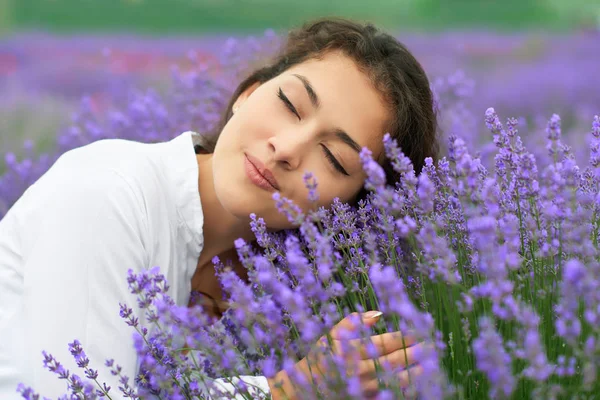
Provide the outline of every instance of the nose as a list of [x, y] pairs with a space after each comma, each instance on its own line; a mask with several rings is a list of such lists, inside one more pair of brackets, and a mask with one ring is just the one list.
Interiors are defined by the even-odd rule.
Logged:
[[293, 133], [274, 135], [267, 140], [268, 146], [274, 160], [283, 166], [287, 170], [293, 170], [299, 168], [305, 153], [310, 148], [309, 144], [311, 135], [304, 132], [291, 132]]

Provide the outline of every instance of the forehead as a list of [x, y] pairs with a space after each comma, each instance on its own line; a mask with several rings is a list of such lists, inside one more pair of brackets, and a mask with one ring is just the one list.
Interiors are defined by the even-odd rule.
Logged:
[[290, 80], [302, 90], [303, 95], [307, 97], [300, 81], [293, 74], [303, 75], [309, 80], [320, 100], [319, 118], [329, 125], [340, 128], [349, 134], [361, 147], [366, 146], [377, 156], [383, 147], [381, 141], [390, 117], [389, 109], [383, 99], [382, 94], [377, 91], [368, 76], [357, 67], [353, 60], [338, 51], [325, 54], [322, 58], [308, 60], [289, 69], [282, 75], [286, 80]]

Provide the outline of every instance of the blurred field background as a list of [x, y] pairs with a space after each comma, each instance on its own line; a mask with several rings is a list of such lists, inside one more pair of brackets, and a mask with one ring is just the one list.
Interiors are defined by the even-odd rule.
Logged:
[[268, 28], [281, 29], [296, 25], [307, 19], [325, 15], [341, 15], [354, 18], [368, 19], [388, 29], [434, 30], [473, 27], [491, 28], [505, 30], [537, 27], [554, 29], [567, 29], [572, 27], [597, 24], [600, 15], [594, 0], [423, 0], [307, 0], [299, 1], [277, 0], [36, 0], [3, 0], [7, 24], [17, 29], [27, 28], [44, 29], [66, 32], [123, 30], [150, 33], [202, 33], [219, 31], [230, 32], [246, 32]]
[[[190, 114], [202, 111], [204, 124], [210, 119], [200, 105], [192, 105], [198, 96], [183, 98], [178, 94], [187, 90], [209, 93], [205, 86], [194, 88], [173, 71], [190, 72], [219, 85], [227, 93], [244, 71], [272, 52], [278, 39], [290, 28], [312, 18], [333, 15], [370, 21], [394, 34], [412, 50], [426, 69], [440, 97], [446, 134], [463, 134], [494, 148], [485, 132], [483, 117], [486, 108], [493, 106], [502, 116], [520, 118], [534, 132], [538, 132], [553, 113], [560, 113], [565, 128], [578, 133], [573, 139], [576, 144], [589, 129], [593, 115], [600, 112], [600, 0], [344, 0], [323, 1], [251, 0], [0, 0], [0, 181], [4, 171], [19, 169], [17, 162], [25, 162], [42, 153], [57, 154], [65, 137], [77, 136], [81, 129], [94, 132], [89, 115], [82, 123], [81, 114], [107, 115], [110, 110], [125, 110], [131, 115], [131, 96], [139, 90], [138, 96], [168, 96], [173, 112], [186, 108]], [[186, 118], [172, 129], [204, 129]], [[21, 181], [28, 181], [43, 170], [44, 162], [37, 162], [41, 169]]]

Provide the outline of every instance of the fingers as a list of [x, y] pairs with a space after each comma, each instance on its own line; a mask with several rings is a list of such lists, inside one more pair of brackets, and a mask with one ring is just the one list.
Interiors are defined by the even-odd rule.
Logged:
[[[425, 346], [423, 342], [412, 347], [400, 349], [386, 355], [377, 358], [378, 364], [386, 369], [406, 368], [416, 363], [415, 354]], [[371, 359], [363, 360], [358, 363], [358, 373], [361, 378], [374, 378], [376, 375], [376, 368], [375, 361]]]
[[352, 313], [347, 316], [334, 326], [330, 332], [332, 338], [335, 340], [349, 339], [348, 334], [356, 332], [358, 327], [362, 324], [370, 327], [378, 321], [382, 313], [378, 311], [371, 311], [360, 314], [356, 312]]
[[400, 332], [390, 332], [373, 336], [370, 337], [372, 343], [365, 343], [365, 339], [352, 339], [349, 343], [351, 347], [359, 350], [361, 359], [370, 359], [375, 357], [375, 353], [379, 356], [390, 354], [402, 349], [412, 346], [417, 343], [417, 339], [415, 337], [408, 335], [404, 335]]
[[[422, 348], [423, 344], [419, 344], [412, 347], [400, 349], [393, 352], [385, 355], [378, 358], [379, 364], [383, 366], [390, 366], [387, 368], [394, 368], [401, 367], [405, 368], [412, 365], [416, 363], [415, 357], [415, 353], [419, 351]], [[371, 359], [371, 364], [375, 364]]]
[[[414, 367], [403, 370], [398, 373], [398, 383], [400, 388], [405, 389], [409, 387], [416, 377], [420, 376], [423, 372], [423, 368], [419, 365], [412, 366]], [[371, 396], [376, 395], [379, 390], [379, 384], [377, 379], [371, 379], [363, 384], [363, 393], [367, 396]]]

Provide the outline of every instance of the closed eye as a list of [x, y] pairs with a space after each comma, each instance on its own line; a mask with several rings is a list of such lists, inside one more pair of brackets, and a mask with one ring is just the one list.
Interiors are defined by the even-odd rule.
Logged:
[[301, 118], [295, 107], [284, 93], [281, 88], [279, 88], [277, 94], [277, 95], [282, 101], [289, 110], [297, 116], [298, 120], [301, 120]]
[[[349, 176], [349, 175], [339, 162], [327, 147], [323, 145], [321, 145], [323, 149], [325, 155], [327, 159], [336, 170], [344, 175]], [[283, 89], [279, 88], [277, 94], [277, 95], [288, 109], [301, 121], [301, 118], [295, 107], [282, 90]]]
[[336, 170], [343, 174], [347, 176], [349, 176], [349, 175], [346, 171], [333, 155], [329, 149], [325, 146], [321, 145], [325, 154], [325, 155], [329, 162], [333, 165]]

